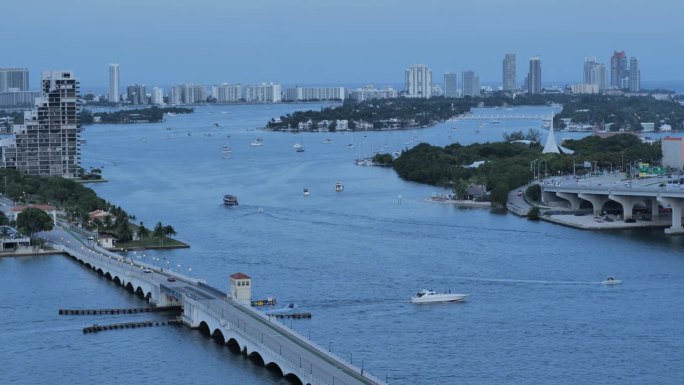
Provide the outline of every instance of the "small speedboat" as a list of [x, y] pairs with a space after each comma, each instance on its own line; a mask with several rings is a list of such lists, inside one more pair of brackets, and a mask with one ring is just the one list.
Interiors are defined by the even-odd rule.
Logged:
[[310, 195], [310, 193], [308, 189], [306, 188], [304, 188], [303, 191], [303, 195], [306, 197]]
[[344, 186], [341, 181], [337, 181], [335, 185], [335, 191], [338, 192], [342, 192], [344, 190]]
[[621, 282], [623, 281], [613, 278], [615, 277], [609, 276], [603, 281], [601, 281], [601, 284], [608, 285], [615, 285], [623, 283]]
[[263, 143], [262, 139], [258, 138], [256, 139], [249, 144], [252, 146], [262, 146], [263, 144]]
[[415, 304], [432, 303], [455, 302], [460, 302], [464, 301], [469, 296], [466, 294], [442, 293], [438, 293], [432, 290], [420, 290], [415, 296], [411, 297], [410, 302]]

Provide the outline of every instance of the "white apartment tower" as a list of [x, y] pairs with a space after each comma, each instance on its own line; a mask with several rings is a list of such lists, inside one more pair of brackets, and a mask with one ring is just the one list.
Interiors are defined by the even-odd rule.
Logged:
[[430, 98], [432, 90], [432, 72], [425, 64], [415, 64], [405, 71], [405, 88], [407, 92], [406, 96], [413, 98]]
[[80, 158], [78, 144], [78, 133], [80, 129], [78, 114], [79, 83], [72, 71], [44, 71], [42, 75], [41, 90], [41, 97], [35, 98], [35, 108], [24, 113], [24, 124], [13, 126], [14, 138], [3, 139], [2, 163], [5, 168], [15, 169], [25, 174], [47, 176], [59, 176], [67, 178], [78, 178], [80, 170]]
[[110, 102], [119, 103], [120, 101], [120, 92], [119, 67], [119, 63], [109, 63], [109, 92], [108, 97]]

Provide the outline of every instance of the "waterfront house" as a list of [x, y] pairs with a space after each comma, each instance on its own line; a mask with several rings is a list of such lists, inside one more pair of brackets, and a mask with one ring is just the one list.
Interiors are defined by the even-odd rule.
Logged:
[[32, 204], [28, 205], [24, 205], [16, 206], [11, 209], [11, 220], [16, 220], [19, 214], [28, 208], [34, 208], [42, 210], [52, 217], [54, 223], [56, 224], [57, 208], [51, 205], [47, 204]]

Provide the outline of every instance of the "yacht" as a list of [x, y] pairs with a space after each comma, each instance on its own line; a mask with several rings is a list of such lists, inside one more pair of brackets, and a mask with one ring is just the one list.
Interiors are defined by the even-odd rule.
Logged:
[[234, 195], [224, 195], [223, 200], [224, 205], [229, 206], [236, 206], [238, 205], [238, 201], [236, 196]]
[[262, 146], [263, 144], [263, 143], [262, 139], [258, 138], [256, 139], [249, 144], [252, 146]]
[[623, 281], [613, 278], [615, 277], [609, 276], [603, 281], [601, 281], [602, 284], [607, 285], [615, 285], [623, 283], [621, 282]]
[[449, 292], [447, 293], [438, 293], [432, 290], [420, 290], [415, 296], [411, 297], [410, 302], [415, 304], [430, 303], [455, 302], [460, 302], [464, 301], [469, 296], [466, 294], [454, 294]]
[[335, 185], [335, 191], [338, 192], [342, 192], [344, 189], [344, 187], [342, 183], [343, 182], [337, 181]]

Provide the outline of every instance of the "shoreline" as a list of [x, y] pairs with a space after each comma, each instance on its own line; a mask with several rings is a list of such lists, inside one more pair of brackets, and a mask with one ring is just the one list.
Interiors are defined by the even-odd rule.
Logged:
[[470, 200], [453, 200], [449, 199], [443, 200], [436, 200], [428, 198], [424, 201], [431, 203], [444, 204], [450, 204], [459, 206], [463, 207], [480, 208], [492, 208], [491, 202], [482, 202]]

